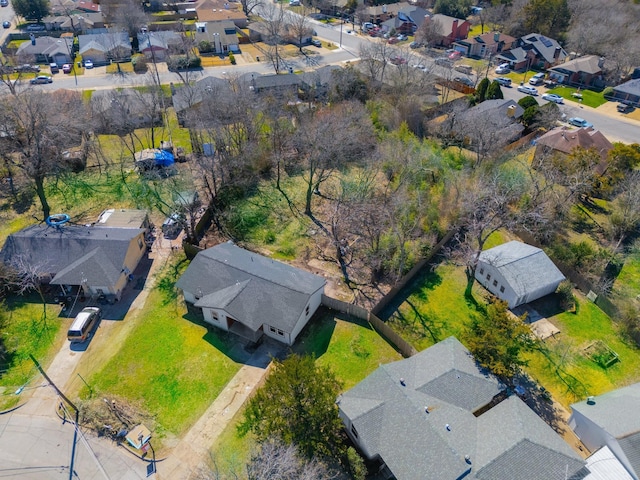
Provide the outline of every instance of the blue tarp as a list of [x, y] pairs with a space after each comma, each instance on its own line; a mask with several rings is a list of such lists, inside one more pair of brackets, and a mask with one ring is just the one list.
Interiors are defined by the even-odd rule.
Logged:
[[157, 166], [167, 167], [173, 165], [175, 162], [173, 154], [167, 151], [163, 150], [159, 150], [159, 151], [155, 153], [155, 161]]

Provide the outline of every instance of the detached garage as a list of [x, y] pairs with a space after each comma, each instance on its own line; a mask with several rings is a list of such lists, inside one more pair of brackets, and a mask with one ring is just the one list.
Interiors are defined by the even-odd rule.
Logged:
[[517, 241], [512, 241], [484, 251], [480, 255], [475, 274], [476, 280], [495, 296], [507, 302], [510, 308], [532, 301], [554, 292], [565, 277], [544, 252], [539, 248]]

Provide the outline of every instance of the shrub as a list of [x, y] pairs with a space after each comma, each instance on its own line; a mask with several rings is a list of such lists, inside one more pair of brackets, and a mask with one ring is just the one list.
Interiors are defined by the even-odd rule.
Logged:
[[364, 480], [367, 474], [367, 470], [363, 458], [359, 454], [353, 447], [349, 447], [347, 451], [347, 456], [351, 477], [355, 480]]
[[575, 312], [575, 308], [576, 304], [574, 295], [573, 294], [573, 287], [570, 281], [565, 280], [559, 284], [556, 293], [559, 297], [561, 308], [567, 311]]
[[534, 97], [530, 96], [526, 96], [518, 100], [518, 104], [524, 109], [526, 110], [528, 108], [532, 106], [538, 106], [538, 103]]
[[210, 42], [206, 40], [205, 40], [198, 42], [198, 49], [200, 53], [209, 53], [213, 51], [214, 51], [214, 45]]
[[183, 55], [170, 58], [167, 64], [169, 70], [171, 71], [198, 68], [201, 66], [201, 59], [198, 57], [192, 57]]
[[234, 65], [236, 64], [236, 60], [234, 55], [232, 54], [234, 53], [229, 53], [229, 59], [230, 63]]
[[134, 71], [134, 72], [139, 73], [143, 73], [147, 71], [147, 66], [148, 62], [145, 56], [143, 55], [137, 55], [132, 57], [132, 63]]

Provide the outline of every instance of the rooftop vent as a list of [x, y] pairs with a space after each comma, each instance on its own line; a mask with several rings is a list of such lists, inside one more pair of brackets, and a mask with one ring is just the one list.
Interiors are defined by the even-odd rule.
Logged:
[[425, 406], [424, 409], [426, 414], [430, 413], [429, 411], [429, 407], [427, 406]]
[[471, 464], [471, 460], [469, 455], [465, 455], [465, 461], [467, 464]]
[[404, 378], [400, 378], [400, 383], [402, 386], [406, 386], [406, 382], [405, 382]]
[[451, 427], [448, 423], [447, 425], [446, 423], [445, 428], [447, 431], [451, 431]]
[[595, 405], [595, 397], [593, 396], [589, 396], [587, 399], [587, 404], [590, 405]]

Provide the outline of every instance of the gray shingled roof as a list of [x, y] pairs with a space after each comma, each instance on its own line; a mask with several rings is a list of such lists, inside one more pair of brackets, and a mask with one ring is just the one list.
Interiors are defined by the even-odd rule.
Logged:
[[224, 243], [198, 253], [176, 284], [177, 287], [200, 297], [197, 305], [210, 307], [224, 308], [231, 316], [256, 331], [264, 322], [290, 333], [307, 305], [311, 295], [323, 288], [326, 282], [324, 278], [305, 271], [240, 248], [230, 243]]
[[[628, 460], [637, 476], [640, 472], [640, 432], [618, 439], [618, 443]], [[631, 415], [638, 416], [638, 410], [632, 410]]]
[[588, 404], [586, 400], [571, 405], [572, 410], [580, 413], [605, 430], [614, 437], [619, 439], [640, 432], [640, 415], [636, 414], [640, 411], [640, 383], [636, 383], [595, 397], [593, 404]]
[[480, 262], [486, 263], [495, 267], [515, 291], [517, 295], [521, 296], [555, 282], [566, 279], [562, 273], [541, 249], [518, 241], [510, 241], [482, 252], [479, 258]]
[[100, 227], [88, 227], [68, 224], [58, 229], [42, 224], [31, 226], [9, 236], [0, 252], [0, 256], [5, 263], [10, 264], [18, 257], [31, 264], [40, 266], [43, 271], [56, 274], [55, 283], [80, 284], [82, 279], [86, 279], [88, 284], [98, 284], [106, 278], [114, 284], [119, 278], [131, 240], [145, 230], [138, 229], [123, 229]]
[[[570, 475], [583, 468], [584, 464], [560, 438], [517, 397], [511, 397], [476, 418], [473, 412], [488, 404], [501, 390], [498, 380], [481, 370], [471, 355], [457, 339], [451, 337], [409, 358], [382, 366], [339, 398], [340, 411], [350, 419], [358, 434], [359, 440], [370, 457], [379, 455], [398, 480], [434, 478], [432, 479], [456, 479], [471, 473], [470, 478], [498, 480], [546, 480], [553, 477], [545, 475], [561, 468]], [[529, 469], [515, 474], [513, 465], [520, 465]]]

